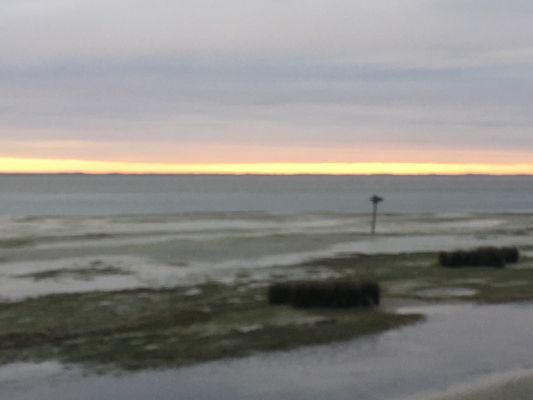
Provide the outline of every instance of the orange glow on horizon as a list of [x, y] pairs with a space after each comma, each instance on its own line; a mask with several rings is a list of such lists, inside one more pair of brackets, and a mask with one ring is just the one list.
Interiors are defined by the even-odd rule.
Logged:
[[533, 174], [533, 163], [507, 164], [472, 163], [389, 163], [373, 162], [351, 163], [180, 163], [157, 163], [123, 162], [26, 158], [18, 158], [0, 157], [0, 173], [73, 173], [77, 172], [93, 174], [118, 173], [135, 174], [151, 173], [174, 174], [260, 174], [271, 175], [316, 174], [347, 175], [386, 174], [409, 175], [438, 174], [446, 175], [463, 174], [490, 174], [501, 175], [524, 174]]

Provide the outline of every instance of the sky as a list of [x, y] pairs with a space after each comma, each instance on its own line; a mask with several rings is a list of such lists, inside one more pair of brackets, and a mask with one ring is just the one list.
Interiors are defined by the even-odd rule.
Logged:
[[354, 0], [151, 0], [1, 0], [0, 5], [0, 172], [84, 171], [89, 172], [366, 173], [533, 173], [533, 1], [527, 0], [393, 0], [378, 2]]

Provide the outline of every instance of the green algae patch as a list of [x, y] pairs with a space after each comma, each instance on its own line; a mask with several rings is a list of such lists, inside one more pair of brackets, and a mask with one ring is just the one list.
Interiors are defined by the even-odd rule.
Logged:
[[62, 279], [66, 278], [80, 280], [91, 280], [98, 276], [121, 275], [131, 275], [131, 272], [112, 266], [87, 266], [89, 267], [71, 268], [55, 269], [17, 275], [18, 278], [26, 278], [38, 281], [53, 279]]
[[0, 248], [8, 249], [12, 248], [16, 248], [28, 246], [33, 245], [36, 241], [32, 238], [26, 238], [23, 237], [19, 238], [12, 238], [0, 239]]
[[190, 288], [138, 289], [113, 292], [98, 292], [44, 296], [13, 303], [0, 303], [0, 363], [27, 361], [57, 360], [67, 363], [80, 363], [95, 370], [135, 370], [147, 368], [177, 367], [204, 361], [244, 356], [259, 352], [289, 349], [300, 346], [322, 344], [380, 332], [420, 320], [419, 315], [402, 315], [380, 310], [296, 310], [285, 306], [273, 307], [268, 305], [264, 288], [253, 289], [212, 283], [198, 286], [193, 293]]

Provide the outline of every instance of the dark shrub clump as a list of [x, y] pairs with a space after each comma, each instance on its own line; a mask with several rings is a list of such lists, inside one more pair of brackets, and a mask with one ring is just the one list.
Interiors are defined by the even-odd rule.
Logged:
[[291, 283], [277, 283], [279, 284], [270, 285], [268, 293], [269, 304], [275, 305], [280, 304], [285, 304], [289, 303], [290, 296], [291, 290]]
[[441, 252], [439, 255], [439, 261], [440, 265], [453, 268], [455, 267], [478, 266], [488, 266], [500, 268], [504, 267], [506, 263], [516, 263], [519, 259], [519, 250], [515, 247], [507, 247], [503, 248], [491, 247], [483, 247], [467, 251], [463, 250], [449, 252]]
[[281, 283], [273, 284], [269, 287], [269, 291], [268, 295], [270, 304], [289, 304], [293, 306], [302, 308], [315, 307], [346, 308], [351, 307], [368, 307], [380, 304], [380, 288], [378, 284], [374, 282], [355, 282], [333, 281], [329, 282], [299, 281], [301, 282]]
[[513, 263], [518, 263], [520, 258], [520, 254], [518, 248], [514, 247], [503, 247], [501, 250], [506, 263], [515, 264]]

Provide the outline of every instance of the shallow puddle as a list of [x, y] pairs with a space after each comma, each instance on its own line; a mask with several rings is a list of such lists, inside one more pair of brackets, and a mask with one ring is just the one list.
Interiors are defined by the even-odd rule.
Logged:
[[433, 289], [427, 289], [418, 291], [415, 293], [419, 296], [427, 298], [438, 298], [459, 297], [465, 297], [474, 296], [477, 292], [476, 290], [467, 288], [435, 288]]

